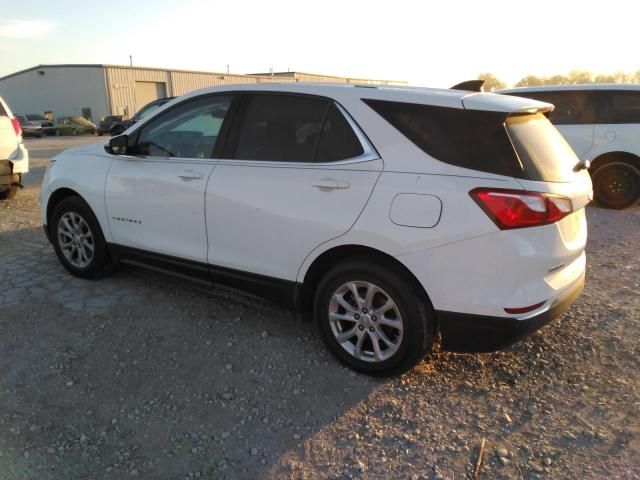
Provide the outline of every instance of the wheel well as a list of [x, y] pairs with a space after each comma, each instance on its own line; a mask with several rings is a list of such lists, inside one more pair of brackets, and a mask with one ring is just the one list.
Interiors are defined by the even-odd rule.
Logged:
[[316, 258], [306, 272], [299, 297], [299, 309], [303, 312], [313, 312], [313, 307], [314, 295], [318, 285], [326, 273], [335, 265], [348, 258], [360, 258], [364, 257], [379, 264], [388, 265], [400, 269], [405, 272], [414, 283], [419, 292], [424, 293], [424, 298], [430, 305], [430, 300], [422, 285], [409, 269], [394, 257], [376, 249], [359, 245], [342, 245], [344, 246], [335, 247], [325, 252]]
[[49, 198], [47, 206], [46, 215], [47, 224], [49, 227], [52, 213], [56, 206], [62, 201], [67, 198], [74, 196], [81, 197], [78, 193], [71, 189], [67, 188], [60, 188], [53, 193]]
[[593, 175], [597, 169], [603, 165], [614, 161], [618, 161], [630, 163], [640, 169], [640, 157], [634, 154], [628, 152], [618, 151], [615, 152], [609, 152], [601, 155], [597, 157], [592, 161], [589, 170], [589, 174]]

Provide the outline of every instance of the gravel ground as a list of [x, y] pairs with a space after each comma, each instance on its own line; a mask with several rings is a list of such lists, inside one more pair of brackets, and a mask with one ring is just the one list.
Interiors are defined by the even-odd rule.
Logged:
[[638, 343], [640, 331], [640, 209], [618, 212], [588, 207], [589, 232], [587, 288], [572, 310], [522, 343], [497, 354], [460, 355], [437, 352], [404, 377], [377, 380], [343, 369], [327, 353], [311, 327], [275, 305], [135, 268], [125, 268], [95, 283], [73, 278], [62, 269], [42, 232], [38, 208], [38, 185], [48, 158], [62, 148], [82, 142], [106, 141], [96, 137], [28, 140], [33, 165], [24, 190], [12, 201], [0, 202], [0, 382], [0, 478], [5, 479], [55, 479], [328, 478], [471, 479], [482, 438], [487, 439], [479, 479], [640, 479], [640, 367]]

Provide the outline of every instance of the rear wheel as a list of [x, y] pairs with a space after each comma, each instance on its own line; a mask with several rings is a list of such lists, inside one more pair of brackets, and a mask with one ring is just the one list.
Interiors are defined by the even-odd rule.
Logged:
[[601, 166], [592, 174], [595, 201], [606, 208], [619, 209], [624, 209], [632, 206], [640, 200], [640, 171], [633, 165], [627, 162], [621, 161], [612, 161]]
[[82, 278], [91, 279], [97, 278], [105, 273], [110, 264], [105, 240], [98, 222], [90, 208], [80, 197], [70, 197], [61, 201], [54, 209], [49, 225], [51, 236], [56, 253], [60, 261], [67, 270], [74, 275]]
[[403, 372], [413, 367], [431, 351], [435, 334], [435, 316], [428, 301], [406, 272], [393, 265], [380, 265], [374, 261], [349, 261], [335, 267], [326, 274], [317, 289], [314, 308], [315, 320], [323, 340], [331, 352], [342, 362], [354, 370], [370, 374], [389, 374]]

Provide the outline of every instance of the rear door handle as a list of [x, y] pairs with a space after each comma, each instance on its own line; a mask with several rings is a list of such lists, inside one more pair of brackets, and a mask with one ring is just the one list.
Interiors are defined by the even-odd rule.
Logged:
[[196, 171], [189, 169], [183, 171], [177, 176], [180, 178], [187, 181], [190, 180], [198, 179], [202, 179], [205, 175], [201, 172]]
[[312, 185], [318, 188], [325, 189], [346, 189], [350, 187], [349, 183], [345, 181], [340, 181], [333, 179], [324, 179], [320, 180], [312, 181]]

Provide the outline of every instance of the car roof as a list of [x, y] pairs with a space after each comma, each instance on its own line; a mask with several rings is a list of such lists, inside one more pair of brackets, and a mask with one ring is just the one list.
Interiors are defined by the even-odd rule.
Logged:
[[515, 88], [498, 90], [496, 93], [539, 92], [552, 91], [599, 90], [629, 90], [640, 91], [640, 84], [626, 84], [604, 83], [598, 84], [582, 84], [560, 85], [548, 85], [525, 87], [519, 87]]
[[191, 92], [179, 98], [180, 100], [212, 93], [233, 92], [250, 92], [295, 93], [322, 96], [338, 100], [372, 99], [442, 106], [454, 108], [511, 112], [546, 111], [552, 110], [553, 106], [547, 103], [530, 99], [506, 96], [489, 93], [482, 93], [459, 90], [418, 87], [365, 85], [357, 84], [315, 83], [300, 83], [248, 84], [239, 84], [205, 88]]

